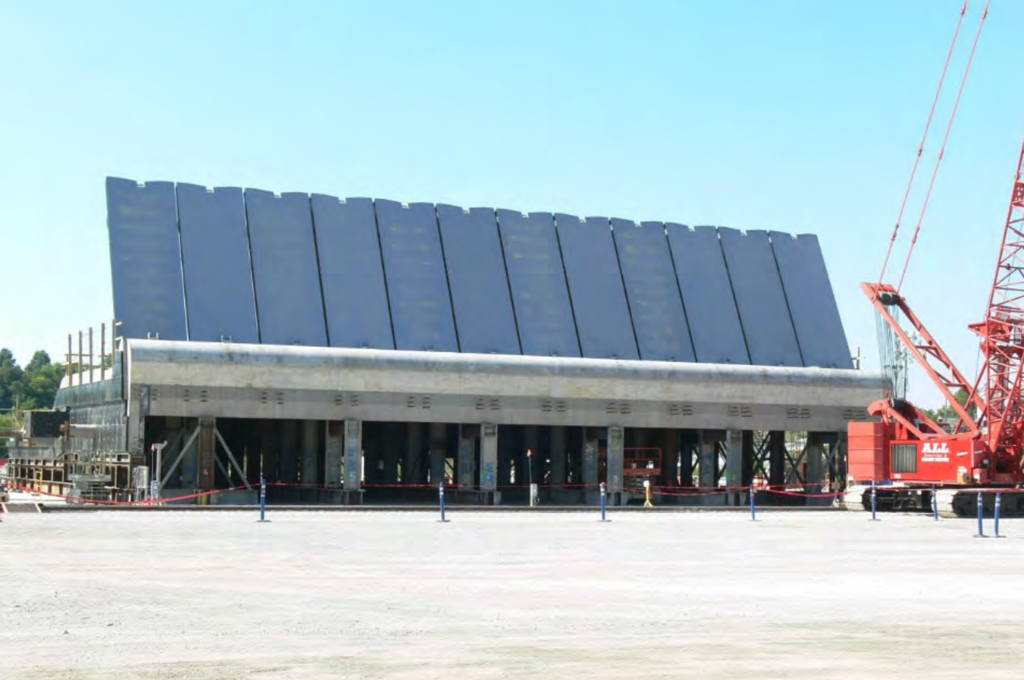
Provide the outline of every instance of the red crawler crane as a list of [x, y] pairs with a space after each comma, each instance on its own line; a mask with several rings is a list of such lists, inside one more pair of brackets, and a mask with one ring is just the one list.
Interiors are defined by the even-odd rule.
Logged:
[[[898, 286], [880, 282], [861, 285], [886, 327], [925, 371], [955, 412], [957, 423], [946, 429], [902, 397], [894, 381], [892, 392], [869, 406], [869, 414], [880, 417], [880, 422], [849, 422], [849, 471], [852, 482], [890, 482], [883, 499], [894, 505], [923, 505], [930, 501], [932, 486], [964, 490], [984, 485], [1019, 487], [1024, 481], [1021, 450], [1024, 443], [1024, 406], [1021, 402], [1022, 376], [1024, 372], [1024, 149], [1022, 145], [985, 321], [969, 325], [980, 337], [984, 362], [976, 380], [968, 381], [902, 297], [901, 288], [907, 269], [906, 264]], [[984, 22], [989, 10], [986, 4], [949, 121], [907, 257], [909, 263]], [[1007, 497], [1009, 512], [1024, 512], [1024, 492]], [[884, 275], [910, 190], [908, 186], [883, 269]], [[959, 515], [964, 507], [963, 495], [953, 492], [953, 508]], [[948, 55], [935, 97], [936, 102], [950, 62]], [[954, 46], [967, 6], [965, 1], [953, 40]], [[935, 108], [934, 101], [923, 136], [927, 135]], [[954, 395], [961, 390], [968, 395], [964, 405]], [[912, 185], [917, 166], [916, 161], [909, 181]], [[893, 349], [882, 346], [882, 355]]]
[[[1023, 482], [1022, 449], [1024, 442], [1024, 409], [1021, 402], [1022, 376], [1024, 372], [1024, 149], [1022, 145], [999, 257], [985, 321], [969, 325], [980, 336], [984, 363], [977, 379], [969, 383], [894, 286], [882, 283], [864, 283], [861, 287], [884, 320], [931, 379], [957, 414], [958, 422], [948, 431], [909, 402], [889, 396], [870, 405], [869, 413], [881, 417], [881, 423], [849, 423], [850, 475], [858, 481], [894, 481], [946, 485], [1017, 485]], [[898, 309], [915, 333], [913, 338], [896, 319]], [[965, 406], [954, 395], [959, 389], [969, 393]]]

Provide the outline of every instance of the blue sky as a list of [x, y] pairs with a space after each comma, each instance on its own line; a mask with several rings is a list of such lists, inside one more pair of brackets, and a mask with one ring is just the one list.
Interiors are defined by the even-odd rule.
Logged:
[[[59, 357], [67, 334], [112, 316], [103, 183], [106, 175], [221, 185], [675, 221], [819, 234], [851, 346], [860, 346], [871, 367], [876, 358], [873, 312], [857, 284], [877, 276], [962, 0], [774, 1], [580, 2], [293, 2], [127, 2], [3, 3], [0, 8], [0, 243], [4, 265], [0, 341], [25, 363], [37, 347]], [[1024, 126], [1024, 90], [1015, 86], [1024, 3], [996, 0], [990, 12], [904, 292], [967, 374], [975, 373], [977, 346], [965, 324], [982, 318]], [[926, 180], [983, 5], [972, 1], [921, 173]], [[932, 403], [936, 396], [918, 377], [911, 394]], [[916, 210], [905, 221], [908, 237]]]

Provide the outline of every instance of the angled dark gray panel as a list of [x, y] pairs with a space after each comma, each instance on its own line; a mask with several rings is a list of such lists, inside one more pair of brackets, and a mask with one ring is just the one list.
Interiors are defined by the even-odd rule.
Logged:
[[247, 189], [245, 195], [261, 342], [265, 344], [328, 346], [317, 258], [311, 219], [309, 196], [301, 193], [286, 193], [279, 196], [267, 191]]
[[805, 366], [831, 367], [853, 369], [851, 354], [827, 270], [817, 237], [813, 235], [801, 235], [795, 238], [788, 234], [771, 231], [770, 236], [775, 257], [782, 280]]
[[115, 316], [121, 321], [120, 335], [127, 338], [145, 338], [149, 335], [167, 340], [187, 340], [187, 333], [174, 183], [168, 182], [151, 182], [141, 186], [134, 181], [107, 177], [106, 184], [109, 241]]
[[578, 217], [556, 213], [555, 221], [582, 353], [586, 358], [625, 359], [637, 360], [639, 356], [609, 220], [601, 217], [590, 217], [582, 222]]
[[580, 357], [580, 350], [561, 257], [552, 216], [547, 213], [532, 213], [528, 215], [508, 210], [496, 210], [523, 355]]
[[189, 339], [195, 341], [219, 341], [223, 339], [241, 343], [259, 343], [257, 326], [244, 201], [241, 188], [218, 188], [210, 192], [204, 187], [187, 184], [177, 184], [177, 195], [186, 301], [189, 326]]
[[434, 205], [414, 202], [406, 207], [394, 201], [376, 200], [375, 207], [389, 296], [396, 348], [401, 350], [446, 351], [455, 352], [459, 350]]
[[802, 359], [779, 273], [767, 232], [755, 230], [744, 233], [734, 229], [719, 228], [718, 233], [726, 260], [752, 363], [756, 365], [803, 366]]
[[367, 198], [352, 198], [342, 201], [332, 196], [312, 195], [311, 201], [330, 344], [335, 347], [395, 349], [373, 202]]
[[613, 219], [614, 236], [641, 358], [647, 360], [693, 362], [695, 358], [685, 313], [664, 227], [660, 222], [645, 222], [639, 225], [627, 220]]
[[474, 208], [467, 211], [450, 205], [437, 205], [437, 212], [461, 351], [475, 353], [517, 354], [521, 353], [494, 210], [489, 208]]
[[686, 312], [697, 361], [703, 363], [720, 363], [747, 364], [751, 363], [722, 250], [714, 227], [699, 227], [692, 229], [679, 224], [667, 223], [666, 229]]

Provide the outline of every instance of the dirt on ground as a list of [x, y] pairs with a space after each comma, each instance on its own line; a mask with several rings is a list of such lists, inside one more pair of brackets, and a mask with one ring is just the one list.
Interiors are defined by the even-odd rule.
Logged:
[[975, 539], [976, 525], [968, 520], [933, 521], [930, 516], [888, 515], [873, 523], [862, 513], [763, 513], [754, 524], [742, 513], [610, 514], [611, 523], [599, 523], [597, 513], [477, 513], [450, 511], [445, 525], [430, 513], [270, 513], [271, 524], [258, 524], [254, 512], [114, 512], [9, 514], [0, 526], [0, 678], [7, 680], [241, 680], [583, 678], [588, 680], [654, 678], [1016, 678], [1024, 655], [1024, 588], [1018, 587], [1016, 570], [1024, 557], [1024, 520], [1002, 522], [1003, 539]]

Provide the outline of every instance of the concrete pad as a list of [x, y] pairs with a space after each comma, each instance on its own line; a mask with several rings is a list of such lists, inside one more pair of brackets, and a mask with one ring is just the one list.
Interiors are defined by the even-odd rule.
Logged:
[[934, 521], [928, 516], [887, 515], [874, 524], [862, 513], [767, 512], [754, 523], [739, 513], [609, 513], [610, 523], [597, 522], [597, 513], [475, 513], [450, 510], [448, 525], [425, 513], [349, 514], [268, 512], [272, 524], [256, 524], [257, 513], [96, 513], [8, 515], [0, 527], [3, 620], [17, 620], [0, 635], [0, 675], [4, 680], [185, 677], [202, 680], [319, 680], [329, 678], [730, 678], [1014, 678], [1023, 654], [1024, 590], [1006, 583], [1007, 571], [1024, 559], [1024, 520], [1003, 520], [1001, 540], [972, 538], [976, 526], [969, 520]]

